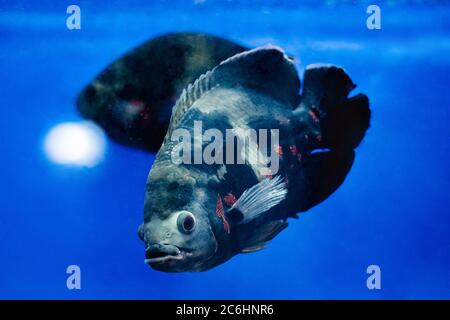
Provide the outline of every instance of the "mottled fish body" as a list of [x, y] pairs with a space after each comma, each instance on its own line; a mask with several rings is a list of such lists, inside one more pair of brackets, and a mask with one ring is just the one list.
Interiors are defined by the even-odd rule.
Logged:
[[[184, 91], [174, 107], [171, 121], [163, 144], [158, 153], [147, 182], [144, 223], [140, 228], [140, 235], [147, 245], [149, 252], [147, 262], [155, 269], [166, 271], [197, 271], [206, 270], [225, 261], [238, 253], [257, 251], [287, 226], [286, 219], [310, 208], [325, 199], [342, 183], [352, 164], [354, 156], [354, 149], [362, 139], [369, 124], [368, 99], [362, 94], [349, 99], [347, 95], [356, 86], [341, 68], [325, 65], [314, 65], [306, 68], [303, 94], [299, 97], [300, 83], [293, 63], [280, 48], [268, 46], [241, 53], [226, 60], [192, 84]], [[212, 163], [195, 163], [193, 156], [189, 163], [173, 163], [173, 153], [180, 141], [172, 137], [173, 133], [181, 129], [189, 132], [191, 146], [195, 146], [195, 123], [201, 123], [203, 133], [209, 129], [221, 131], [223, 140], [221, 145], [226, 146], [226, 130], [237, 132], [241, 129], [268, 130], [279, 130], [279, 143], [269, 145], [270, 152], [279, 155], [279, 168], [272, 174], [263, 173], [264, 164]], [[155, 255], [152, 246], [164, 243], [177, 247], [180, 251], [173, 257], [169, 254], [162, 257]], [[180, 217], [187, 219], [193, 230], [185, 231]], [[223, 148], [223, 159], [227, 158], [227, 150]], [[236, 134], [237, 140], [247, 138]], [[202, 149], [209, 143], [202, 142]]]
[[108, 66], [98, 77], [83, 90], [77, 101], [81, 114], [101, 125], [114, 140], [126, 145], [158, 153], [148, 176], [145, 195], [144, 220], [138, 232], [146, 247], [146, 263], [156, 270], [171, 272], [200, 271], [207, 270], [224, 262], [237, 254], [260, 250], [288, 225], [287, 219], [307, 210], [326, 199], [342, 184], [353, 163], [355, 149], [362, 141], [370, 121], [369, 101], [364, 94], [347, 97], [356, 86], [344, 70], [338, 66], [317, 64], [306, 66], [302, 88], [293, 62], [279, 47], [267, 46], [250, 50], [224, 39], [203, 34], [189, 33], [174, 33], [151, 40]]

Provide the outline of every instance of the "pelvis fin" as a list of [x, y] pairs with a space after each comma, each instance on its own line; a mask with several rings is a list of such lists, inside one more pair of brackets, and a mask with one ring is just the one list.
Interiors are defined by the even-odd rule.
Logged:
[[284, 221], [280, 221], [276, 220], [278, 221], [273, 221], [269, 222], [262, 226], [258, 228], [258, 232], [256, 232], [248, 237], [245, 241], [241, 250], [241, 253], [249, 253], [253, 252], [258, 251], [264, 248], [267, 242], [271, 240], [283, 230], [288, 226], [288, 223]]

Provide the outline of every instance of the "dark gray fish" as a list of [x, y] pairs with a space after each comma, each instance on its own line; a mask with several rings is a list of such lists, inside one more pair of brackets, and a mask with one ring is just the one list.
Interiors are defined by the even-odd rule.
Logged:
[[[369, 125], [370, 113], [368, 98], [362, 94], [347, 98], [355, 85], [343, 69], [332, 65], [311, 65], [306, 68], [302, 93], [300, 96], [300, 81], [293, 63], [279, 47], [267, 46], [234, 55], [200, 77], [182, 92], [173, 110], [167, 133], [148, 177], [145, 200], [144, 222], [139, 229], [139, 235], [146, 245], [146, 262], [154, 269], [171, 272], [202, 271], [217, 266], [239, 253], [253, 252], [261, 249], [288, 225], [287, 220], [325, 200], [342, 184], [353, 163], [355, 149], [361, 142]], [[195, 146], [196, 122], [202, 124], [202, 133], [214, 128], [222, 134], [222, 146], [226, 145], [226, 129], [234, 129], [237, 141], [247, 139], [238, 129], [278, 129], [279, 143], [269, 143], [270, 154], [278, 154], [279, 166], [274, 174], [262, 174], [267, 164], [255, 163], [187, 163], [175, 163], [173, 156], [178, 151], [179, 141], [172, 135], [182, 129], [192, 137], [191, 145]], [[234, 160], [236, 153], [226, 150], [220, 155], [225, 160], [231, 152]], [[208, 147], [208, 142], [202, 141], [201, 148]], [[218, 148], [213, 155], [219, 155]]]
[[91, 83], [86, 86], [77, 98], [77, 105], [80, 113], [86, 118], [94, 120], [104, 129], [111, 138], [122, 144], [154, 152], [158, 150], [166, 133], [170, 118], [172, 107], [181, 93], [182, 89], [192, 82], [203, 73], [212, 68], [227, 58], [248, 49], [242, 46], [221, 38], [200, 33], [174, 33], [161, 36], [151, 40], [136, 48], [111, 64], [96, 77]]
[[[343, 69], [332, 65], [309, 65], [305, 71], [303, 90], [300, 96], [300, 81], [292, 62], [279, 48], [268, 46], [244, 52], [245, 48], [223, 39], [202, 34], [188, 33], [176, 33], [157, 38], [144, 44], [110, 65], [80, 95], [76, 103], [82, 115], [99, 123], [114, 140], [129, 146], [155, 151], [161, 146], [148, 178], [145, 201], [144, 222], [139, 229], [139, 235], [146, 245], [146, 263], [157, 270], [176, 272], [206, 270], [224, 262], [239, 253], [253, 252], [259, 250], [287, 226], [287, 220], [323, 201], [341, 185], [350, 169], [354, 159], [354, 150], [360, 143], [369, 125], [370, 111], [367, 96], [360, 94], [348, 99], [348, 95], [355, 86]], [[201, 122], [201, 134], [214, 130], [222, 135], [213, 142], [227, 146], [227, 133], [231, 128], [237, 142], [247, 142], [248, 136], [238, 130], [279, 130], [279, 140], [259, 141], [252, 155], [262, 153], [265, 141], [268, 145], [271, 163], [251, 162], [235, 163], [242, 150], [214, 149], [208, 141], [200, 141], [200, 151], [208, 149], [215, 159], [232, 159], [231, 163], [198, 161], [190, 155], [182, 163], [174, 162], [173, 155], [180, 145], [173, 135], [181, 130], [189, 134], [190, 146], [196, 155], [196, 126]], [[271, 175], [272, 155], [279, 161], [275, 171]]]

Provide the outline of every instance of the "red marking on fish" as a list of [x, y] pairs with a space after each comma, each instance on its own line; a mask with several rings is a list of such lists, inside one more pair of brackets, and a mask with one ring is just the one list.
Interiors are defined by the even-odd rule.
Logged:
[[142, 100], [138, 99], [131, 99], [133, 100], [129, 100], [131, 101], [129, 102], [132, 107], [141, 109], [142, 108], [146, 105], [145, 104]]
[[148, 109], [144, 109], [140, 112], [141, 118], [139, 122], [139, 126], [142, 128], [147, 128], [150, 126], [151, 122], [151, 117], [150, 112]]
[[315, 122], [319, 122], [319, 119], [316, 114], [314, 110], [311, 110], [308, 112], [311, 117]]
[[297, 154], [297, 150], [296, 145], [292, 145], [288, 148], [290, 148], [291, 154], [295, 156]]
[[224, 229], [229, 235], [230, 233], [230, 226], [225, 216], [224, 210], [222, 202], [222, 199], [219, 193], [218, 195], [216, 207], [216, 215], [220, 218], [221, 218], [223, 222]]
[[143, 101], [136, 99], [132, 99], [134, 100], [126, 101], [119, 101], [119, 108], [123, 108], [124, 114], [123, 116], [126, 122], [127, 121], [133, 120], [145, 109], [145, 105]]
[[267, 168], [266, 170], [267, 174], [265, 176], [269, 179], [271, 180], [273, 177], [273, 172], [271, 171], [272, 170]]
[[278, 155], [281, 156], [283, 154], [282, 147], [278, 145], [275, 144], [274, 147], [275, 150]]
[[231, 193], [229, 193], [224, 197], [224, 201], [226, 205], [231, 207], [237, 200], [235, 196]]

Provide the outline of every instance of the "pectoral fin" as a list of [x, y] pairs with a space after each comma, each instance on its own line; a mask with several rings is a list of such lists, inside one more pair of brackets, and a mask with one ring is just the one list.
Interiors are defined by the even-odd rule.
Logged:
[[243, 192], [243, 193], [230, 209], [227, 214], [228, 217], [235, 222], [242, 224], [247, 223], [259, 217], [263, 214], [267, 212], [273, 207], [277, 205], [287, 197], [287, 189], [286, 184], [280, 176], [278, 176], [272, 179], [265, 179]]

